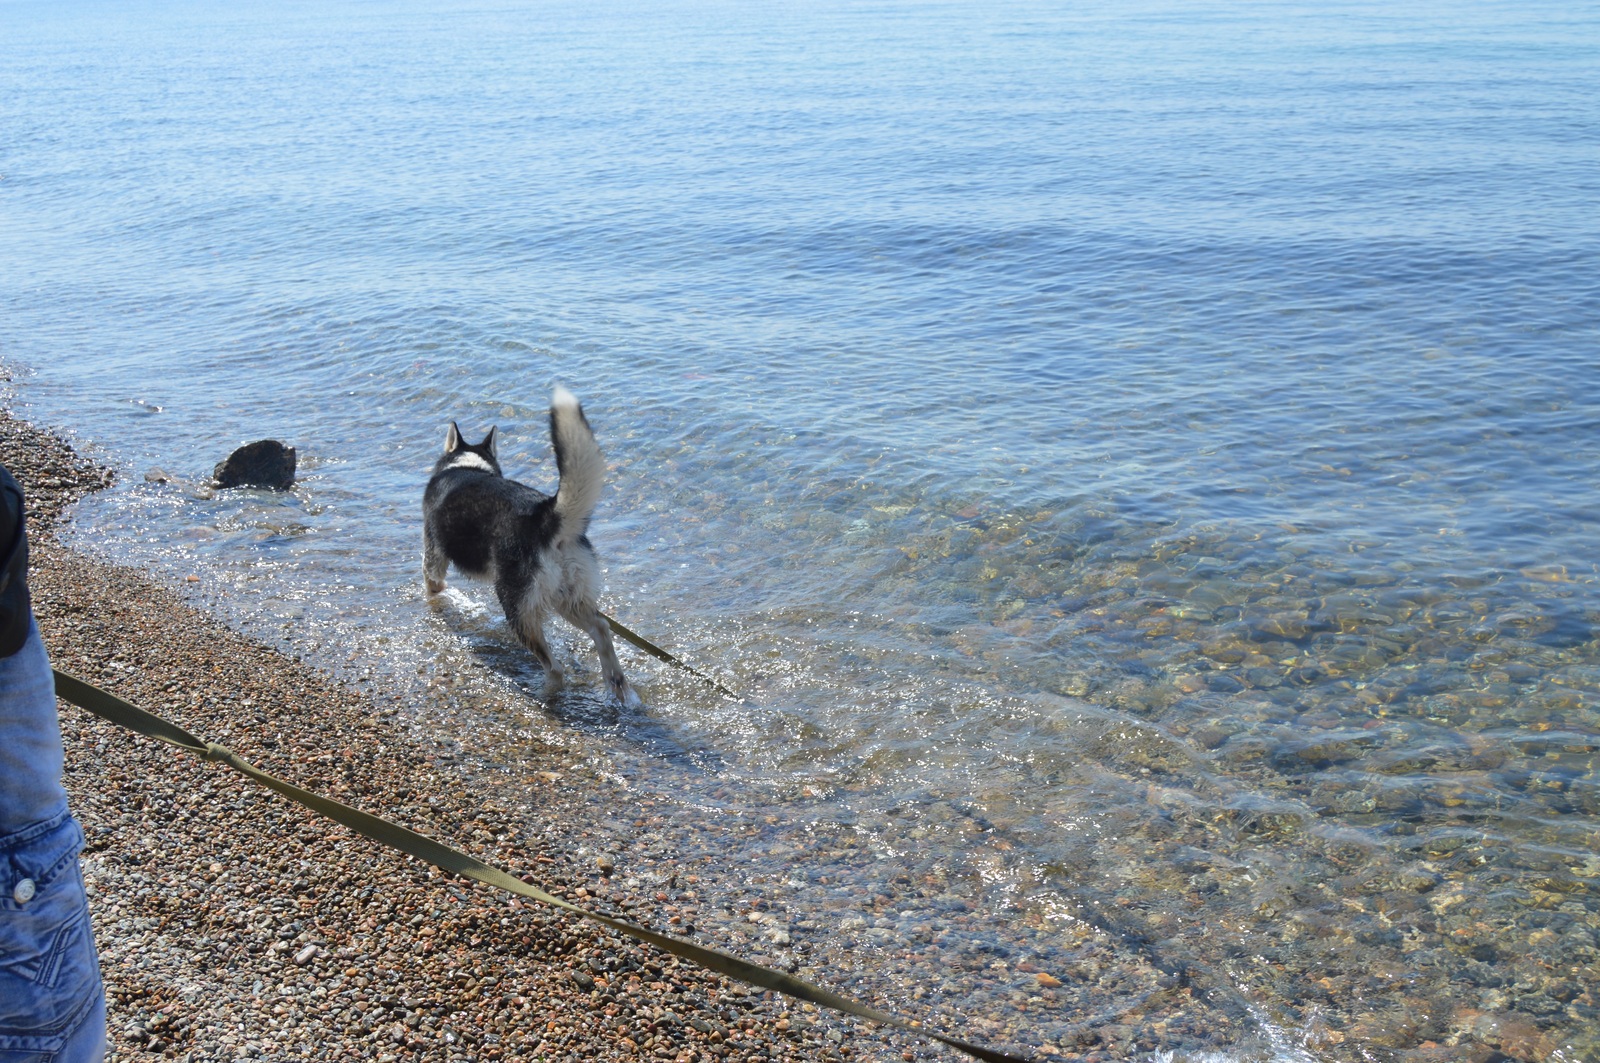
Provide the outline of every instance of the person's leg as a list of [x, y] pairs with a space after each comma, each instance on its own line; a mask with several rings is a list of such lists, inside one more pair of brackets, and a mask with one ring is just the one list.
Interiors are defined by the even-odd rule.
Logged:
[[69, 813], [60, 780], [62, 756], [53, 677], [36, 625], [30, 624], [27, 639], [17, 652], [0, 660], [0, 768], [0, 855], [0, 1063], [98, 1063], [105, 1053], [105, 999], [79, 861], [84, 834]]

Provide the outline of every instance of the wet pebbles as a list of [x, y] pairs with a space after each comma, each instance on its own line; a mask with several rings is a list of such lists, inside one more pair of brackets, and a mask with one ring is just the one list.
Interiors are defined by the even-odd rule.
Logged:
[[[949, 629], [950, 689], [1019, 671], [1060, 680], [1061, 702], [1017, 717], [1020, 756], [959, 796], [921, 791], [872, 811], [873, 765], [857, 780], [859, 816], [800, 787], [761, 806], [734, 781], [685, 795], [617, 782], [579, 753], [508, 720], [477, 720], [496, 755], [481, 758], [412, 725], [392, 693], [361, 694], [221, 628], [138, 576], [44, 544], [37, 560], [41, 622], [59, 666], [146, 703], [267, 768], [466, 847], [566, 894], [936, 1021], [961, 1037], [1024, 1046], [1042, 1059], [1281, 1059], [1292, 1048], [1326, 1060], [1600, 1060], [1600, 872], [1594, 719], [1600, 673], [1579, 607], [1519, 608], [1529, 584], [1576, 597], [1569, 572], [1531, 566], [1495, 587], [1474, 576], [1434, 589], [1373, 569], [1331, 569], [1294, 541], [1163, 540], [1145, 557], [1118, 528], [1068, 527], [1056, 516], [964, 516], [942, 532], [900, 535], [902, 558], [875, 589], [887, 598], [925, 587], [932, 558], [968, 565], [987, 621]], [[684, 965], [385, 854], [223, 774], [65, 712], [71, 780], [85, 825], [118, 1052], [211, 1058], [918, 1058], [941, 1050], [741, 991]], [[50, 439], [9, 422], [4, 452], [45, 516], [101, 476]], [[859, 681], [890, 665], [862, 649]]]
[[[629, 1060], [817, 1060], [918, 1058], [934, 1050], [744, 988], [599, 929], [391, 854], [217, 766], [127, 733], [64, 704], [61, 710], [71, 798], [89, 839], [83, 862], [107, 989], [112, 1059]], [[580, 856], [568, 809], [587, 795], [552, 785], [537, 820], [524, 804], [516, 814], [413, 740], [388, 707], [221, 627], [141, 576], [60, 548], [49, 531], [65, 504], [103, 483], [103, 474], [49, 435], [6, 416], [0, 420], [4, 460], [30, 495], [35, 607], [54, 664], [225, 745], [267, 770], [456, 844], [563, 894], [665, 925], [692, 887], [632, 895], [607, 883], [611, 866]], [[553, 778], [581, 779], [583, 771], [549, 749], [543, 769]]]

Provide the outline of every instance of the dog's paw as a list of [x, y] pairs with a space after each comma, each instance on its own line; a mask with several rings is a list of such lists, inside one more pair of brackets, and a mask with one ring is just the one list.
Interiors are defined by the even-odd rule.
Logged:
[[425, 577], [425, 587], [428, 594], [433, 595], [439, 594], [445, 590], [447, 584], [442, 580], [436, 580]]
[[556, 696], [564, 687], [564, 675], [559, 672], [547, 672], [546, 677], [541, 687], [540, 694], [541, 700], [548, 702]]
[[619, 687], [612, 689], [624, 707], [630, 710], [637, 710], [643, 707], [642, 700], [635, 690], [628, 683], [624, 682]]

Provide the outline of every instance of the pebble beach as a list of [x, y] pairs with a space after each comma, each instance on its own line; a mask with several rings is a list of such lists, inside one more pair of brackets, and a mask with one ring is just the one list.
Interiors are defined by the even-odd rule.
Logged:
[[[110, 1059], [621, 1060], [904, 1060], [950, 1056], [945, 1050], [745, 988], [576, 918], [540, 908], [386, 851], [218, 766], [133, 735], [61, 702], [69, 794], [88, 839], [83, 864], [108, 998]], [[52, 433], [0, 414], [0, 453], [28, 493], [34, 609], [54, 665], [228, 747], [264, 770], [456, 845], [573, 901], [669, 929], [692, 928], [700, 877], [688, 874], [646, 894], [612, 879], [613, 861], [584, 856], [578, 806], [617, 799], [559, 748], [537, 751], [548, 790], [518, 797], [517, 812], [407, 729], [396, 708], [232, 631], [186, 604], [178, 593], [139, 574], [61, 546], [54, 533], [73, 502], [113, 478]]]

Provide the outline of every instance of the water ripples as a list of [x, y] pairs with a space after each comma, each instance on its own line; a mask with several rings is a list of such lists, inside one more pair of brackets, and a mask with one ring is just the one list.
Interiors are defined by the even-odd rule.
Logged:
[[[720, 921], [724, 943], [809, 958], [1071, 1055], [1176, 1050], [1285, 1061], [1469, 1043], [1521, 1059], [1593, 1055], [1600, 1013], [1576, 969], [1600, 956], [1600, 638], [1595, 235], [1586, 166], [1593, 73], [1570, 15], [1396, 14], [1357, 4], [1275, 13], [1148, 5], [1114, 15], [924, 3], [788, 13], [666, 7], [532, 20], [513, 2], [447, 15], [396, 3], [385, 19], [171, 9], [115, 39], [19, 18], [6, 176], [4, 357], [33, 368], [20, 394], [43, 419], [71, 426], [126, 475], [79, 513], [79, 542], [182, 580], [232, 621], [410, 703], [420, 727], [490, 745], [488, 769], [517, 773], [528, 736], [579, 746], [641, 795], [669, 795], [698, 816], [647, 859], [747, 868], [751, 883], [705, 887], [767, 922]], [[581, 394], [612, 464], [595, 532], [617, 615], [750, 695], [740, 706], [640, 661], [647, 713], [617, 712], [582, 681], [549, 707], [482, 590], [467, 586], [430, 609], [417, 584], [417, 496], [446, 422], [500, 427], [507, 469], [549, 487], [544, 397], [557, 379]], [[236, 442], [270, 433], [300, 447], [303, 482], [282, 498], [202, 488], [212, 464]], [[945, 980], [916, 986], [894, 972], [934, 961]], [[1113, 27], [1119, 50], [1086, 47]]]

